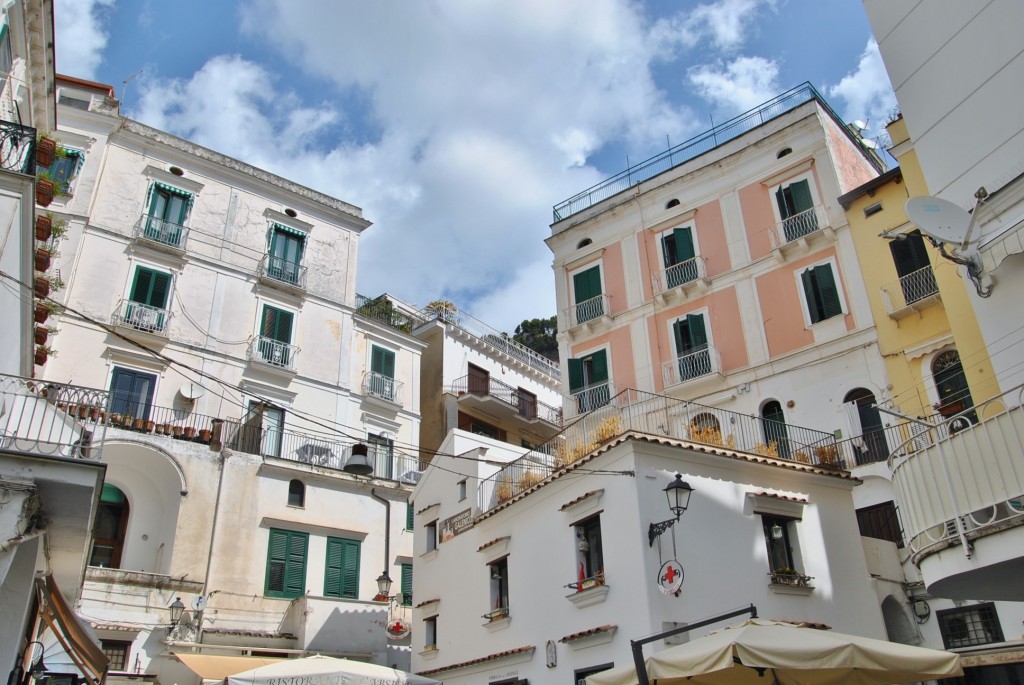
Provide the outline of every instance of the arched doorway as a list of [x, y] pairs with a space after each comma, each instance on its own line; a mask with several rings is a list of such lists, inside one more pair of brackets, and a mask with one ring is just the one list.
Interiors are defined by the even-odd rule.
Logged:
[[857, 465], [881, 461], [887, 458], [889, 451], [886, 440], [880, 412], [875, 406], [876, 398], [872, 392], [863, 388], [857, 388], [847, 393], [843, 401], [848, 407], [848, 414], [855, 430], [859, 427], [860, 431], [861, 444], [856, 445], [857, 449]]
[[[975, 411], [970, 411], [973, 407], [973, 401], [959, 355], [956, 350], [947, 350], [937, 355], [932, 363], [932, 373], [939, 399], [938, 411], [945, 419], [963, 412], [972, 424], [977, 422]], [[957, 430], [965, 426], [956, 426]]]
[[119, 488], [109, 483], [104, 483], [95, 520], [92, 549], [90, 555], [89, 565], [112, 568], [120, 568], [122, 553], [129, 516], [130, 506], [127, 497]]
[[892, 642], [913, 645], [920, 644], [921, 640], [917, 630], [910, 620], [902, 604], [890, 594], [883, 601], [881, 606], [887, 637]]
[[780, 402], [776, 400], [770, 400], [763, 405], [761, 412], [764, 440], [768, 446], [775, 442], [777, 456], [784, 458], [790, 458], [790, 451], [784, 413]]

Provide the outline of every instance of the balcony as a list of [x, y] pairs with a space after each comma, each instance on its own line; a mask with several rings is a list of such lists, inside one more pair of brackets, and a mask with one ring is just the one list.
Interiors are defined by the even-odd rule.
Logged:
[[306, 279], [308, 268], [300, 263], [267, 254], [260, 261], [257, 274], [260, 281], [299, 294], [304, 293], [306, 288]]
[[585, 414], [608, 404], [614, 393], [613, 384], [609, 381], [603, 381], [578, 390], [570, 394], [568, 401], [564, 405], [564, 418], [568, 419]]
[[142, 215], [135, 225], [133, 231], [134, 238], [149, 245], [170, 253], [179, 255], [185, 252], [189, 228], [163, 219], [147, 215]]
[[572, 330], [581, 325], [586, 325], [588, 329], [592, 329], [596, 324], [609, 321], [610, 315], [610, 297], [606, 294], [602, 294], [571, 306], [564, 311], [569, 327], [571, 337], [573, 335]]
[[902, 277], [898, 281], [886, 285], [881, 288], [881, 294], [888, 316], [895, 320], [899, 320], [924, 309], [939, 303], [941, 299], [933, 268], [929, 266], [918, 270]]
[[100, 456], [106, 425], [99, 419], [107, 405], [109, 393], [105, 391], [6, 375], [0, 375], [0, 442], [0, 450], [57, 457], [97, 460]]
[[1017, 387], [952, 417], [897, 445], [889, 462], [906, 541], [931, 595], [955, 599], [1024, 600], [1024, 587], [1019, 580], [1024, 576], [1024, 467], [1020, 461], [1024, 448], [1024, 386]]
[[454, 381], [451, 385], [451, 393], [457, 396], [459, 403], [472, 407], [479, 407], [502, 420], [519, 422], [528, 425], [534, 425], [541, 421], [551, 428], [559, 429], [561, 425], [561, 409], [547, 404], [538, 400], [535, 395], [518, 387], [514, 387], [494, 378], [478, 378], [467, 375]]
[[698, 256], [672, 266], [652, 276], [653, 293], [664, 304], [683, 300], [689, 293], [700, 290], [706, 290], [710, 283], [706, 273], [705, 261], [703, 257]]
[[8, 121], [0, 121], [0, 166], [3, 170], [30, 175], [34, 175], [35, 167], [35, 149], [37, 133], [36, 129]]
[[297, 356], [300, 351], [298, 346], [283, 342], [264, 336], [257, 336], [250, 345], [248, 352], [248, 359], [252, 362], [271, 369], [289, 373], [295, 373]]
[[111, 318], [112, 325], [134, 332], [139, 332], [158, 339], [166, 339], [168, 334], [170, 320], [173, 314], [168, 310], [129, 300], [121, 300]]
[[805, 250], [813, 243], [834, 240], [834, 232], [830, 226], [827, 213], [823, 205], [817, 205], [809, 209], [784, 219], [776, 224], [770, 235], [773, 249], [781, 259], [800, 249]]
[[842, 471], [848, 467], [840, 459], [840, 451], [833, 434], [789, 424], [780, 427], [777, 422], [665, 396], [629, 389], [614, 395], [608, 382], [578, 392], [566, 406], [567, 420], [569, 408], [580, 409], [591, 404], [595, 406], [542, 445], [503, 467], [499, 472], [481, 482], [478, 491], [478, 505], [482, 513], [492, 510], [542, 486], [551, 475], [568, 467], [615, 437], [630, 432], [653, 435], [660, 439], [673, 439], [756, 455], [759, 460], [802, 465], [828, 471]]
[[694, 380], [702, 377], [722, 380], [720, 356], [715, 348], [711, 345], [663, 363], [662, 368], [664, 386], [667, 388]]
[[381, 400], [391, 404], [400, 406], [403, 401], [404, 382], [376, 372], [365, 372], [363, 379], [362, 388], [364, 396]]

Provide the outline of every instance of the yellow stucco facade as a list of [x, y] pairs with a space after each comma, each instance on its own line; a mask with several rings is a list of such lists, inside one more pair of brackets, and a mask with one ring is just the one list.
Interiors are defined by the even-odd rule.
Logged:
[[[929, 241], [905, 236], [917, 230], [903, 211], [907, 198], [929, 194], [902, 117], [887, 127], [894, 146], [890, 150], [901, 166], [839, 198], [846, 211], [853, 238], [891, 388], [895, 409], [909, 416], [929, 416], [940, 410], [947, 415], [965, 407], [949, 396], [948, 383], [936, 383], [935, 372], [959, 358], [974, 405], [1000, 391], [966, 288], [973, 287], [954, 263], [944, 258]], [[908, 271], [906, 255], [911, 241], [917, 241], [919, 266], [927, 254], [927, 265]]]

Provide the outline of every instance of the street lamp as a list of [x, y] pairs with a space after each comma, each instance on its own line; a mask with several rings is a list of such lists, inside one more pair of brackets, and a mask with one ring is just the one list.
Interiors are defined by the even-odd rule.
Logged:
[[657, 523], [651, 523], [649, 529], [649, 546], [653, 546], [654, 541], [670, 528], [678, 521], [687, 508], [693, 489], [689, 484], [682, 480], [682, 475], [676, 472], [674, 480], [667, 485], [664, 490], [670, 510], [676, 518]]
[[360, 443], [352, 445], [351, 455], [342, 468], [346, 472], [354, 475], [367, 476], [373, 473], [373, 466], [368, 456], [368, 448], [366, 444]]
[[382, 597], [390, 600], [390, 591], [392, 584], [392, 580], [385, 570], [376, 580], [378, 587], [378, 597]]
[[170, 617], [170, 628], [172, 629], [178, 626], [184, 612], [185, 606], [182, 602], [180, 597], [178, 597], [168, 606]]

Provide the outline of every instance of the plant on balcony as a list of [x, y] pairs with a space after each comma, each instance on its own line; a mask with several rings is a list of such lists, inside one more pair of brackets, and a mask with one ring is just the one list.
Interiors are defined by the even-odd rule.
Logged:
[[45, 345], [38, 345], [35, 350], [34, 359], [35, 364], [39, 366], [45, 365], [49, 357], [56, 356], [56, 352], [51, 348]]
[[36, 271], [45, 272], [50, 268], [52, 258], [54, 254], [50, 248], [41, 246], [36, 248], [34, 260], [34, 267]]
[[495, 493], [499, 503], [507, 502], [512, 499], [513, 493], [512, 483], [504, 481], [497, 483]]
[[428, 303], [424, 309], [424, 311], [442, 321], [451, 323], [458, 324], [458, 308], [451, 301], [440, 299]]
[[36, 325], [34, 331], [34, 339], [36, 344], [40, 345], [44, 345], [50, 336], [57, 334], [57, 328], [53, 326], [48, 326]]
[[523, 472], [519, 479], [518, 484], [519, 491], [523, 492], [529, 489], [543, 481], [545, 477], [545, 473], [535, 470], [530, 469]]
[[843, 467], [839, 453], [839, 449], [837, 445], [832, 444], [815, 447], [812, 449], [818, 466], [831, 469], [840, 469]]
[[36, 165], [40, 167], [49, 167], [53, 162], [57, 155], [58, 143], [48, 132], [39, 132], [36, 144]]
[[689, 439], [695, 442], [734, 449], [736, 447], [734, 434], [730, 434], [724, 438], [720, 429], [714, 426], [700, 425], [695, 425], [690, 427], [689, 431]]
[[623, 425], [620, 417], [616, 416], [604, 418], [595, 430], [593, 440], [598, 443], [602, 443], [619, 435], [623, 432]]
[[570, 465], [599, 447], [598, 443], [592, 442], [585, 443], [570, 441], [556, 444], [555, 453], [554, 464], [556, 468], [563, 468]]
[[62, 195], [67, 193], [67, 185], [65, 181], [54, 176], [49, 170], [38, 173], [36, 180], [36, 202], [41, 206], [45, 207], [52, 203], [55, 196]]
[[68, 230], [68, 221], [61, 219], [52, 221], [51, 238], [54, 242], [65, 238]]
[[36, 297], [42, 299], [47, 298], [50, 292], [51, 285], [49, 280], [46, 276], [40, 275], [36, 275], [34, 282], [34, 293]]
[[754, 446], [753, 451], [756, 454], [763, 456], [776, 458], [779, 456], [778, 452], [777, 443], [774, 441], [770, 441], [767, 445], [763, 443], [758, 443]]
[[807, 587], [810, 577], [802, 574], [796, 570], [788, 567], [785, 567], [773, 570], [769, 573], [771, 583], [777, 585], [784, 585], [798, 587]]

